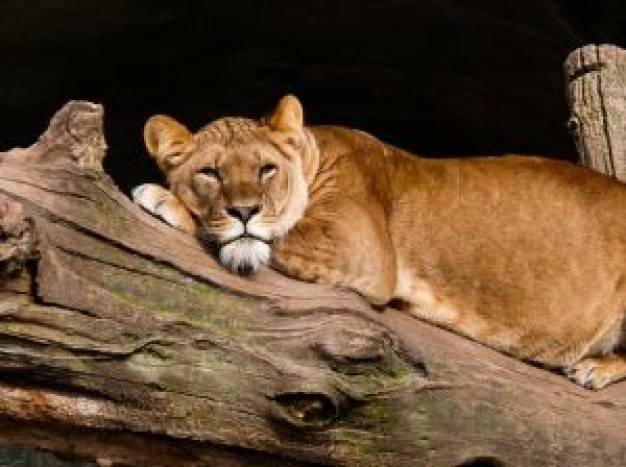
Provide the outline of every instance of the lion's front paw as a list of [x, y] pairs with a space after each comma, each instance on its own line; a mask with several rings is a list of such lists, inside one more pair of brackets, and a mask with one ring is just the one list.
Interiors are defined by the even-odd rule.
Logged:
[[180, 200], [169, 191], [159, 185], [153, 184], [143, 184], [136, 187], [132, 190], [133, 201], [149, 213], [154, 215], [169, 224], [183, 231], [191, 234], [195, 233], [196, 226], [192, 217]]
[[626, 378], [626, 360], [620, 355], [611, 354], [606, 356], [594, 358], [585, 358], [574, 365], [563, 370], [569, 379], [588, 389], [599, 389], [621, 379]]

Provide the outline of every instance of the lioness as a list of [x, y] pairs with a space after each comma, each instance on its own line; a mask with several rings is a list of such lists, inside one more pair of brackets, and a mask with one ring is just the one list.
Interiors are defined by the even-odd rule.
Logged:
[[304, 127], [302, 106], [294, 96], [286, 96], [266, 122], [240, 118], [221, 118], [194, 134], [171, 118], [158, 115], [147, 120], [144, 137], [147, 149], [167, 176], [170, 191], [150, 183], [135, 188], [135, 202], [181, 230], [211, 239], [223, 264], [234, 272], [253, 271], [268, 263], [295, 278], [352, 288], [378, 307], [391, 301], [402, 302], [413, 315], [457, 332], [516, 357], [564, 370], [570, 379], [587, 388], [599, 388], [626, 377], [626, 360], [622, 352], [626, 345], [626, 186], [589, 170], [558, 161], [519, 156], [437, 160], [421, 159], [362, 132], [339, 127]]

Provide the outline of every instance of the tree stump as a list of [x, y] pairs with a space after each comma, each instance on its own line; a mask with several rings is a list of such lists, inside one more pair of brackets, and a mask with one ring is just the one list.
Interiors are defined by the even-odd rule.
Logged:
[[70, 102], [52, 119], [50, 127], [32, 147], [0, 153], [0, 446], [37, 448], [97, 461], [102, 465], [348, 465], [355, 466], [474, 465], [623, 465], [626, 461], [626, 383], [595, 392], [581, 389], [557, 374], [519, 362], [469, 340], [417, 320], [393, 309], [373, 311], [356, 294], [292, 280], [268, 269], [251, 279], [233, 276], [218, 265], [197, 241], [143, 212], [124, 196], [101, 168], [106, 149], [102, 131], [103, 107], [85, 102]]
[[606, 45], [588, 45], [572, 52], [566, 59], [565, 70], [567, 85], [567, 95], [571, 110], [571, 116], [568, 124], [578, 148], [581, 164], [626, 182], [626, 51], [617, 46]]

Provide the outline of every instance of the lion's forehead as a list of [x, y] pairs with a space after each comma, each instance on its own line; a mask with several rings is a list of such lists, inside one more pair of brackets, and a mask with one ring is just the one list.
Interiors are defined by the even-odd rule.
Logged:
[[266, 135], [266, 127], [259, 122], [251, 119], [232, 117], [225, 117], [210, 123], [195, 134], [196, 143], [200, 145], [220, 143], [226, 146], [237, 144], [244, 144], [263, 140]]
[[260, 164], [271, 162], [280, 165], [282, 159], [279, 152], [272, 146], [266, 142], [260, 141], [251, 141], [253, 142], [238, 143], [232, 142], [227, 144], [216, 142], [208, 143], [198, 146], [190, 158], [190, 166], [198, 168], [208, 165], [218, 167], [223, 170], [233, 169], [236, 170], [245, 170], [249, 168], [257, 170]]

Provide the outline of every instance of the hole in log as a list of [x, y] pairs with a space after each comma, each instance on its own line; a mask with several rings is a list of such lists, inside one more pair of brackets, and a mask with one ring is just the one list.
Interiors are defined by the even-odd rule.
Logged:
[[286, 393], [274, 397], [273, 400], [278, 404], [279, 408], [274, 417], [293, 426], [303, 428], [324, 428], [336, 420], [339, 414], [339, 406], [329, 397], [320, 393]]
[[567, 128], [569, 132], [575, 133], [579, 131], [580, 127], [580, 123], [578, 118], [573, 116], [567, 122]]
[[462, 463], [457, 465], [457, 467], [504, 467], [505, 465], [503, 462], [496, 458], [491, 456], [478, 456], [480, 457], [475, 457], [468, 460]]

